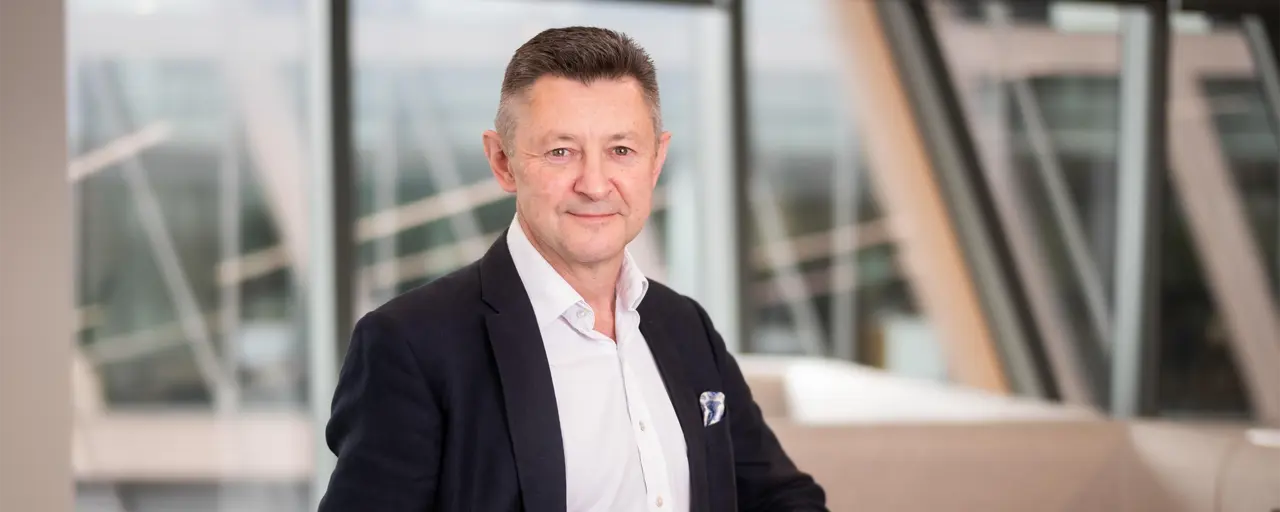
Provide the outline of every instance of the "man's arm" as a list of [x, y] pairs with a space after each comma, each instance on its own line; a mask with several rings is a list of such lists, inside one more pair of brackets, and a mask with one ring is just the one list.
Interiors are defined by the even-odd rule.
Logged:
[[390, 321], [375, 312], [364, 317], [357, 323], [349, 350], [341, 369], [332, 405], [332, 416], [326, 430], [327, 445], [339, 457], [326, 493], [319, 507], [319, 512], [339, 512], [368, 510], [418, 512], [430, 509], [433, 504], [437, 481], [442, 422], [440, 410], [408, 341], [392, 330]]
[[798, 470], [781, 446], [773, 432], [765, 422], [736, 361], [728, 352], [722, 337], [714, 328], [706, 312], [694, 301], [695, 306], [712, 342], [713, 353], [723, 382], [727, 414], [730, 420], [730, 434], [734, 452], [738, 506], [741, 511], [826, 511], [824, 491], [811, 476]]

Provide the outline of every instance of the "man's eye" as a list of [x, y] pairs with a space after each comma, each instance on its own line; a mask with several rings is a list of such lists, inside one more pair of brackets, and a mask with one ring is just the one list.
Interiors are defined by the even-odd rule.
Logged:
[[569, 152], [567, 148], [558, 148], [550, 151], [549, 155], [553, 157], [562, 158], [568, 156]]
[[615, 155], [620, 156], [627, 156], [634, 152], [632, 149], [625, 147], [615, 147], [613, 151], [614, 151]]

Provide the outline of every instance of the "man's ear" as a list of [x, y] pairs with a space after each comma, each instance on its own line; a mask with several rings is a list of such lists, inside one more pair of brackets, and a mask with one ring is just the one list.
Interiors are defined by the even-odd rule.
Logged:
[[495, 130], [488, 130], [483, 133], [483, 147], [493, 175], [503, 190], [509, 193], [516, 193], [516, 183], [510, 158], [504, 150], [502, 138]]
[[663, 168], [668, 152], [669, 143], [671, 136], [670, 132], [663, 132], [658, 139], [657, 152], [652, 173], [651, 186], [656, 187], [659, 178]]

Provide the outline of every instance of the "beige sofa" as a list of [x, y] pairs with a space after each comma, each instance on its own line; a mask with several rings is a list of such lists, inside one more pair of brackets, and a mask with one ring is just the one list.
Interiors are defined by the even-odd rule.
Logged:
[[[916, 399], [924, 408], [905, 413], [898, 407], [885, 419], [861, 410], [855, 419], [797, 417], [796, 391], [788, 389], [788, 372], [766, 363], [743, 362], [755, 396], [789, 454], [827, 489], [832, 511], [1210, 511], [1280, 512], [1280, 443], [1264, 437], [1278, 434], [1249, 430], [1246, 426], [1148, 422], [1119, 422], [1070, 411], [1055, 419], [1036, 412], [1028, 418], [1015, 404], [958, 418], [952, 415], [932, 421], [928, 416], [929, 402], [948, 398], [934, 394]], [[876, 381], [866, 395], [890, 393], [891, 381]], [[799, 396], [809, 397], [816, 393], [809, 389]]]

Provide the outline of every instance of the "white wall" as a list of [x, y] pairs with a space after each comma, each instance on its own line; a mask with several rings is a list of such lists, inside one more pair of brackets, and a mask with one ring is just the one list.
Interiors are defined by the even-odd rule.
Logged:
[[71, 511], [73, 489], [70, 466], [70, 436], [71, 404], [69, 374], [73, 324], [72, 205], [66, 178], [66, 125], [64, 85], [64, 20], [61, 0], [1, 0], [0, 5], [0, 509], [49, 512]]

